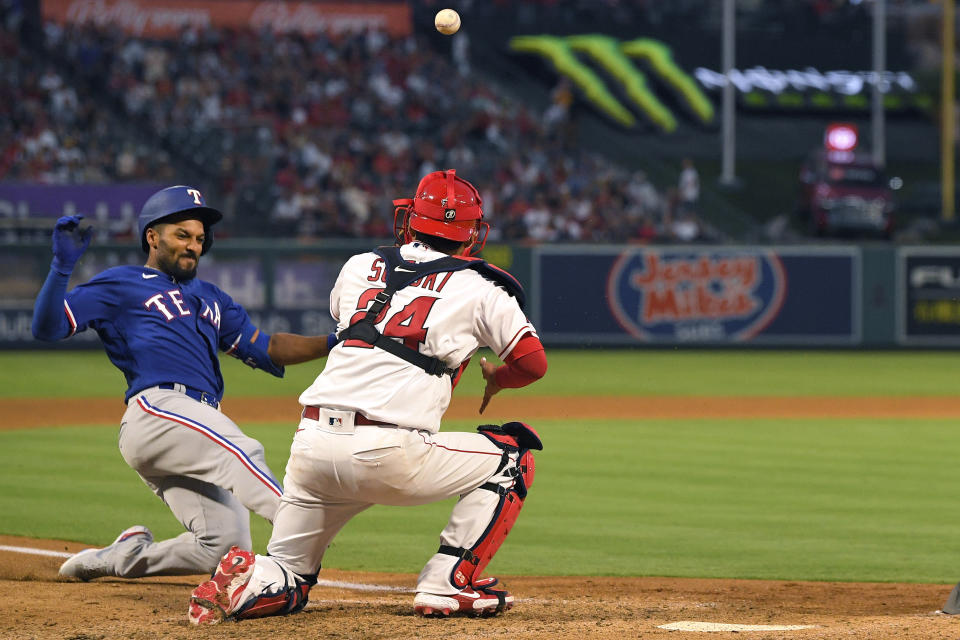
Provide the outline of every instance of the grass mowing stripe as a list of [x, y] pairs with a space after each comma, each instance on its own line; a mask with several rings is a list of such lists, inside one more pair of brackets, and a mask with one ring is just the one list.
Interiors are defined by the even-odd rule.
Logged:
[[[953, 555], [960, 514], [953, 506], [960, 438], [951, 420], [730, 420], [539, 422], [546, 449], [538, 453], [536, 481], [514, 531], [492, 564], [491, 573], [565, 575], [644, 575], [881, 581], [954, 582], [956, 569], [943, 560]], [[75, 428], [0, 432], [0, 512], [2, 533], [82, 540], [103, 545], [130, 524], [146, 523], [162, 538], [180, 533], [180, 526], [120, 458], [113, 428]], [[416, 508], [375, 507], [355, 518], [335, 540], [324, 561], [328, 568], [416, 572], [433, 552], [453, 500]], [[264, 443], [272, 469], [281, 474], [290, 444], [289, 425], [252, 425], [245, 430]], [[269, 525], [253, 517], [255, 546], [262, 551], [269, 533]], [[473, 425], [462, 421], [449, 426], [469, 431]]]
[[5, 471], [0, 477], [0, 513], [5, 514], [0, 527], [3, 532], [20, 535], [85, 541], [91, 543], [109, 543], [121, 529], [141, 521], [161, 524], [167, 520], [166, 533], [179, 533], [182, 529], [162, 503], [150, 493], [136, 474], [123, 461], [117, 448], [115, 430], [100, 426], [59, 429], [18, 430], [0, 433], [0, 464]]
[[[714, 422], [706, 432], [702, 423], [645, 424], [639, 439], [652, 446], [639, 449], [637, 482], [650, 492], [644, 499], [653, 512], [645, 514], [643, 504], [636, 512], [643, 520], [703, 529], [698, 534], [709, 553], [698, 556], [697, 549], [676, 545], [675, 554], [685, 569], [672, 565], [653, 572], [705, 576], [702, 567], [712, 565], [714, 554], [738, 556], [738, 573], [745, 577], [797, 577], [845, 579], [901, 579], [934, 579], [942, 569], [942, 549], [958, 519], [941, 507], [949, 502], [951, 466], [958, 450], [948, 422], [916, 424], [905, 421], [780, 421]], [[905, 553], [912, 556], [912, 570], [866, 571], [871, 565], [897, 565]], [[665, 549], [671, 548], [679, 532], [667, 529], [666, 543], [650, 540]], [[876, 546], [885, 557], [875, 558]]]
[[[570, 350], [548, 349], [548, 374], [536, 384], [509, 393], [524, 395], [577, 395], [602, 397], [639, 395], [802, 396], [902, 396], [955, 395], [955, 381], [960, 375], [960, 361], [951, 352], [901, 351], [648, 350]], [[123, 378], [101, 351], [0, 352], [0, 397], [123, 397]], [[279, 396], [293, 399], [311, 384], [322, 368], [323, 361], [287, 367], [283, 380], [252, 369], [232, 358], [222, 358], [221, 363], [226, 384], [226, 396]], [[459, 385], [457, 394], [482, 395], [482, 381], [477, 365], [468, 368]], [[493, 356], [483, 349], [474, 359], [484, 355]]]

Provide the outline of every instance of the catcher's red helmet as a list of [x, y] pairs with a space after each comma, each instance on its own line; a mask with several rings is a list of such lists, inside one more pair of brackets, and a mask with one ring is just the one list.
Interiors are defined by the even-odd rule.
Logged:
[[411, 229], [426, 234], [460, 242], [469, 242], [466, 254], [477, 253], [483, 249], [489, 228], [488, 224], [483, 221], [482, 201], [478, 191], [471, 183], [457, 176], [454, 169], [429, 173], [421, 179], [413, 199], [399, 199], [393, 201], [395, 207], [394, 230], [397, 243], [409, 242], [412, 238]]

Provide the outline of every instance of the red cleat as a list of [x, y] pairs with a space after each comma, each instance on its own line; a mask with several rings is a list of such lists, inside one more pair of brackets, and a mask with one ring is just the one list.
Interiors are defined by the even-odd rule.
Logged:
[[237, 547], [232, 547], [219, 564], [217, 570], [209, 581], [203, 583], [193, 590], [188, 613], [189, 622], [196, 625], [207, 624], [217, 624], [231, 618], [231, 614], [239, 605], [245, 588], [251, 577], [255, 558], [253, 552], [241, 550]]
[[[414, 609], [416, 614], [423, 617], [446, 617], [456, 614], [479, 616], [492, 616], [512, 608], [514, 603], [514, 597], [506, 591], [485, 586], [474, 585], [475, 588], [466, 587], [454, 595], [439, 595], [424, 593], [417, 593], [414, 602]], [[476, 581], [490, 584], [491, 578]]]

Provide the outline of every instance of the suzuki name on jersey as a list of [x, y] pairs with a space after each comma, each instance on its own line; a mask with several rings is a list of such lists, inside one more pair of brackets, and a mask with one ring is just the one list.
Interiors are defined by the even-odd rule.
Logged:
[[[454, 272], [442, 272], [428, 275], [411, 282], [409, 286], [414, 287], [419, 287], [440, 293]], [[366, 279], [371, 282], [378, 282], [386, 283], [387, 275], [384, 260], [378, 257], [373, 262], [370, 267], [371, 273]], [[412, 271], [399, 266], [394, 269], [402, 272], [404, 271]], [[438, 276], [441, 279], [439, 285], [437, 284]]]

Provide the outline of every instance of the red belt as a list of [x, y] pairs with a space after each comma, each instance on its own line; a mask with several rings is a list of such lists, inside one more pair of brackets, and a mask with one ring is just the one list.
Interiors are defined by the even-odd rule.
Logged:
[[[359, 412], [355, 412], [354, 423], [356, 425], [367, 426], [378, 426], [382, 425], [389, 426], [396, 426], [395, 424], [371, 420]], [[308, 419], [318, 421], [320, 411], [319, 407], [313, 406], [305, 406], [302, 412], [302, 417]]]

